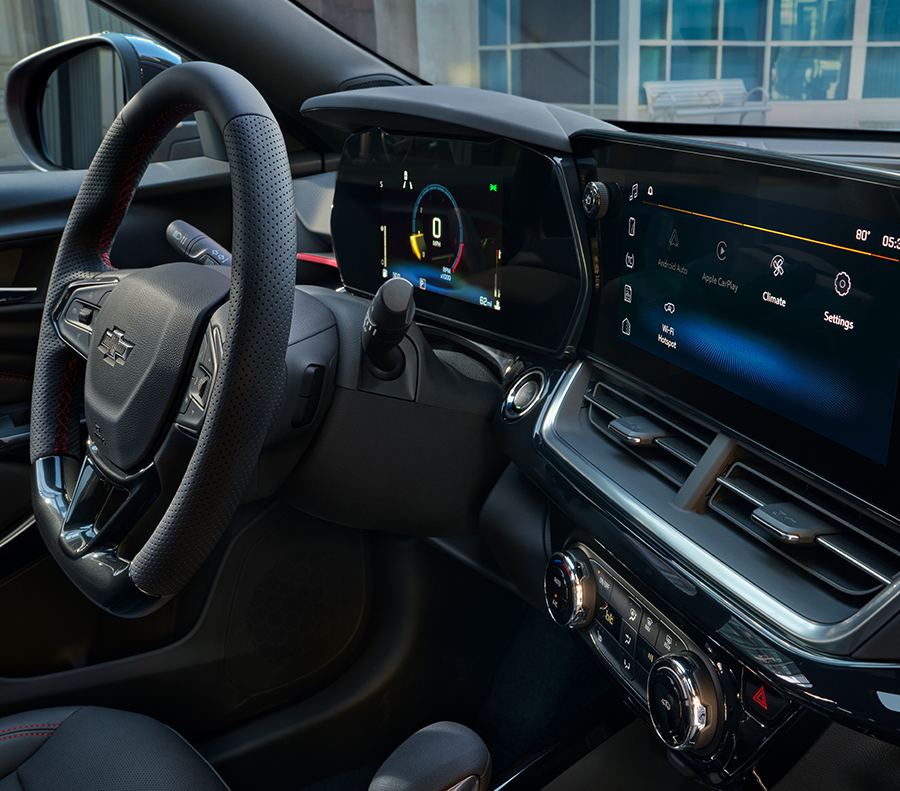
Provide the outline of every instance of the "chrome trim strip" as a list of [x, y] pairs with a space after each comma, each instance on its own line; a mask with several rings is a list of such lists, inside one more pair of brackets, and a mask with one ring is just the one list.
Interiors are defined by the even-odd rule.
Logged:
[[734, 483], [729, 479], [723, 476], [717, 477], [717, 483], [723, 486], [752, 504], [756, 507], [763, 508], [768, 504], [760, 500], [744, 489]]
[[37, 287], [5, 287], [0, 289], [0, 304], [19, 302], [24, 301], [38, 292]]
[[0, 435], [0, 452], [10, 450], [28, 444], [30, 437], [30, 425], [18, 427], [20, 431], [8, 434]]
[[35, 516], [32, 513], [16, 526], [10, 529], [7, 533], [0, 537], [0, 547], [2, 547], [9, 543], [28, 529], [36, 524]]
[[666, 442], [667, 437], [660, 437], [655, 442], [656, 445], [684, 463], [693, 468], [697, 466], [697, 460], [690, 457], [668, 442]]
[[[803, 617], [752, 583], [687, 537], [598, 469], [567, 443], [556, 431], [556, 423], [563, 404], [569, 397], [582, 402], [583, 394], [569, 393], [586, 363], [580, 361], [571, 365], [554, 392], [536, 429], [536, 440], [542, 453], [563, 472], [568, 468], [593, 487], [596, 492], [629, 517], [637, 529], [635, 534], [646, 543], [647, 535], [661, 543], [680, 561], [678, 567], [692, 582], [726, 608], [758, 631], [789, 650], [807, 655], [815, 660], [843, 666], [868, 667], [874, 665], [884, 668], [898, 665], [858, 662], [820, 654], [848, 654], [854, 648], [861, 630], [872, 632], [887, 620], [886, 606], [900, 593], [900, 578], [894, 581], [852, 616], [838, 623], [819, 623]], [[582, 491], [587, 500], [597, 505], [597, 501]]]
[[881, 691], [876, 691], [876, 695], [879, 701], [888, 709], [895, 712], [900, 712], [900, 695]]
[[875, 569], [856, 556], [851, 554], [837, 546], [824, 535], [820, 535], [816, 537], [816, 541], [857, 568], [863, 571], [886, 585], [890, 585], [893, 581], [891, 577]]

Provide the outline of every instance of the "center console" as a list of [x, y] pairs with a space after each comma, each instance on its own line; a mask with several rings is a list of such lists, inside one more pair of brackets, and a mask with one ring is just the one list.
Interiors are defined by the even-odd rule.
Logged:
[[627, 696], [683, 764], [712, 785], [728, 785], [750, 770], [778, 733], [802, 726], [809, 711], [897, 742], [900, 735], [900, 435], [896, 398], [900, 358], [900, 338], [892, 328], [900, 303], [900, 180], [887, 174], [685, 142], [597, 132], [573, 140], [595, 254], [591, 305], [576, 361], [563, 372], [533, 430], [540, 460], [530, 468], [556, 503], [557, 540], [544, 582], [548, 610], [557, 622], [575, 630], [619, 681]]

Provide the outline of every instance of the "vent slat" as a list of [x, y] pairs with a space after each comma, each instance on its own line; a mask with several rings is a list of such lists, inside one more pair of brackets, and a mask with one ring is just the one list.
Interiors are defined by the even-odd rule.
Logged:
[[[705, 501], [707, 514], [720, 530], [735, 529], [735, 535], [750, 536], [784, 573], [786, 561], [796, 568], [796, 581], [857, 608], [900, 576], [900, 521], [867, 507], [845, 492], [829, 489], [827, 485], [741, 443], [737, 456], [723, 456], [715, 463], [711, 452], [706, 463], [723, 465], [714, 471], [716, 485]], [[584, 398], [594, 430], [680, 489], [703, 459], [716, 437], [715, 430], [677, 405], [612, 373], [597, 369], [597, 378]], [[697, 515], [705, 513], [702, 502]]]
[[825, 547], [817, 544], [784, 548], [771, 540], [765, 529], [757, 525], [750, 519], [746, 504], [732, 491], [720, 486], [715, 491], [710, 501], [710, 508], [767, 545], [771, 550], [838, 591], [854, 597], [872, 595], [882, 587], [882, 582], [853, 564], [845, 561]]
[[699, 462], [706, 448], [691, 440], [676, 436], [657, 439], [656, 444], [684, 462], [694, 468]]
[[886, 585], [891, 584], [893, 577], [898, 573], [898, 568], [872, 552], [854, 535], [839, 535], [821, 536], [816, 539], [818, 543], [882, 582]]
[[[700, 426], [690, 427], [684, 418], [675, 419], [670, 411], [661, 405], [654, 407], [645, 403], [649, 399], [631, 395], [605, 381], [597, 383], [591, 391], [584, 396], [584, 400], [589, 406], [589, 420], [597, 431], [619, 445], [667, 480], [679, 487], [684, 483], [705, 452], [714, 435]], [[609, 424], [618, 419], [636, 419], [646, 420], [649, 426], [655, 423], [665, 427], [664, 432], [670, 435], [646, 439], [640, 444], [631, 444], [609, 429]]]
[[[789, 559], [809, 573], [840, 591], [855, 596], [868, 595], [889, 584], [900, 570], [900, 539], [892, 541], [894, 531], [865, 518], [862, 514], [834, 501], [789, 473], [751, 459], [734, 463], [718, 480], [719, 485], [710, 501], [711, 508], [770, 546], [772, 550]], [[813, 546], [785, 545], [754, 523], [751, 515], [754, 510], [783, 502], [796, 504], [798, 508], [806, 510], [814, 524], [818, 521], [828, 533], [817, 535]]]

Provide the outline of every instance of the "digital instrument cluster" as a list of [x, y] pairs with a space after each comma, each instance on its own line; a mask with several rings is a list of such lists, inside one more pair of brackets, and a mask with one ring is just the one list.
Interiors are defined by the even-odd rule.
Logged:
[[413, 284], [418, 312], [518, 346], [559, 354], [569, 343], [584, 319], [588, 296], [586, 258], [570, 198], [572, 187], [576, 187], [574, 168], [564, 169], [560, 162], [522, 145], [502, 139], [476, 141], [391, 134], [377, 129], [352, 136], [346, 142], [336, 186], [332, 216], [332, 234], [342, 279], [349, 290], [370, 296], [388, 278], [401, 277]]

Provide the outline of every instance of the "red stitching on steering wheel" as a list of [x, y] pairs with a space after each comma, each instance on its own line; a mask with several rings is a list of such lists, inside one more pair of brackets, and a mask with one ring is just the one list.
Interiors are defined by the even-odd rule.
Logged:
[[72, 389], [82, 362], [79, 358], [71, 360], [64, 374], [58, 399], [56, 419], [54, 453], [59, 456], [68, 448], [68, 434], [69, 414], [72, 398]]
[[181, 104], [170, 108], [142, 133], [132, 153], [117, 203], [98, 243], [98, 253], [105, 264], [109, 267], [115, 269], [109, 260], [109, 252], [116, 231], [129, 205], [135, 189], [138, 175], [142, 172], [141, 165], [148, 150], [153, 145], [160, 133], [168, 127], [172, 120], [182, 117], [195, 110], [203, 110], [199, 104]]

